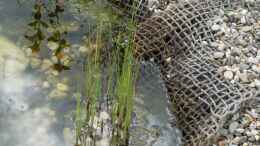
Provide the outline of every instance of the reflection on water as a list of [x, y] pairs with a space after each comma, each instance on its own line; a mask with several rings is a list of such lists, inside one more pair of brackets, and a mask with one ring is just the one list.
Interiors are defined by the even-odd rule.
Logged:
[[[77, 80], [79, 76], [82, 76], [82, 59], [87, 49], [80, 43], [84, 35], [89, 33], [90, 24], [84, 22], [90, 18], [82, 14], [89, 14], [85, 12], [76, 13], [75, 7], [68, 5], [63, 13], [63, 3], [54, 4], [47, 10], [42, 2], [50, 2], [48, 1], [21, 1], [23, 5], [17, 5], [16, 1], [2, 0], [0, 4], [0, 89], [0, 139], [1, 145], [10, 146], [73, 146], [75, 142], [75, 137], [73, 117], [76, 104], [74, 95], [77, 94], [76, 84], [83, 84]], [[169, 117], [166, 113], [166, 99], [161, 87], [156, 82], [153, 86], [158, 88], [149, 89], [144, 86], [145, 81], [139, 82], [135, 110], [135, 119], [132, 128], [132, 142], [134, 146], [147, 146], [151, 145], [158, 146], [172, 146], [177, 145], [176, 130], [169, 127], [168, 122]], [[149, 77], [153, 79], [156, 80], [156, 77]], [[30, 10], [33, 6], [34, 11]]]

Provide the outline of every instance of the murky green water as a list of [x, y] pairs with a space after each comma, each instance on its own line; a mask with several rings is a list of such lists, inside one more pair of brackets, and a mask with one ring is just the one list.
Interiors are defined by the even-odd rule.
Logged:
[[[0, 146], [73, 146], [75, 142], [74, 122], [73, 116], [76, 106], [75, 94], [79, 93], [82, 89], [78, 88], [82, 83], [79, 77], [83, 76], [83, 64], [85, 51], [82, 47], [82, 38], [92, 30], [93, 22], [91, 17], [87, 16], [88, 12], [83, 9], [76, 9], [78, 5], [65, 5], [65, 11], [59, 15], [59, 21], [66, 26], [67, 33], [61, 34], [72, 46], [66, 51], [65, 55], [69, 56], [70, 62], [70, 69], [58, 72], [50, 67], [50, 64], [54, 63], [58, 60], [52, 57], [51, 52], [48, 48], [53, 46], [45, 41], [41, 42], [42, 48], [37, 55], [31, 53], [30, 49], [27, 48], [30, 41], [24, 37], [28, 32], [29, 28], [28, 23], [33, 22], [32, 9], [34, 5], [34, 1], [20, 1], [21, 4], [14, 0], [1, 0], [0, 3], [0, 96]], [[176, 129], [170, 127], [168, 123], [169, 118], [166, 111], [167, 104], [167, 100], [159, 83], [157, 76], [149, 76], [149, 84], [145, 83], [148, 78], [138, 81], [134, 121], [131, 131], [133, 136], [133, 145], [139, 146], [177, 146], [179, 142], [178, 133]], [[46, 31], [53, 35], [53, 31], [46, 28]]]

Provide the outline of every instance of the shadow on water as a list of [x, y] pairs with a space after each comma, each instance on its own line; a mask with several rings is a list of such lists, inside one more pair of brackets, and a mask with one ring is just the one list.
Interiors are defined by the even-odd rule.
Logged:
[[[7, 146], [74, 146], [76, 139], [75, 123], [77, 111], [76, 112], [77, 100], [80, 97], [80, 102], [84, 102], [85, 96], [83, 92], [85, 79], [84, 65], [86, 62], [86, 56], [91, 52], [91, 48], [95, 48], [94, 43], [96, 36], [97, 24], [103, 24], [101, 30], [102, 41], [107, 43], [101, 43], [103, 48], [110, 48], [113, 44], [112, 38], [121, 30], [122, 20], [106, 5], [99, 1], [97, 5], [92, 3], [91, 1], [87, 4], [80, 0], [69, 0], [65, 1], [61, 0], [31, 0], [27, 1], [23, 0], [14, 1], [4, 0], [0, 2], [0, 66], [0, 117], [0, 138], [1, 144]], [[166, 113], [166, 108], [167, 103], [161, 88], [147, 89], [144, 84], [145, 80], [138, 83], [136, 97], [134, 103], [133, 123], [131, 124], [130, 135], [131, 145], [136, 146], [171, 146], [178, 145], [177, 135], [176, 130], [168, 127], [168, 117]], [[158, 88], [157, 80], [161, 80], [155, 77], [149, 77], [150, 80], [155, 82], [154, 86]], [[106, 145], [99, 143], [100, 146]]]

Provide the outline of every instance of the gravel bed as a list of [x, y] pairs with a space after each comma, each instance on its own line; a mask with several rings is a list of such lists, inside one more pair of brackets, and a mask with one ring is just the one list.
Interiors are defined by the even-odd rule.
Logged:
[[[212, 30], [216, 32], [217, 40], [209, 45], [216, 50], [212, 56], [213, 60], [217, 62], [220, 65], [219, 72], [223, 77], [223, 79], [228, 80], [232, 83], [239, 82], [247, 87], [249, 87], [256, 91], [260, 91], [260, 11], [244, 8], [240, 8], [233, 10], [221, 10], [219, 16], [213, 18], [209, 23]], [[255, 102], [254, 105], [248, 105], [248, 108], [233, 115], [228, 119], [223, 128], [219, 130], [218, 143], [214, 146], [260, 146], [260, 106], [259, 102]]]
[[235, 82], [239, 82], [248, 86], [256, 89], [260, 89], [260, 20], [258, 16], [260, 12], [254, 11], [250, 11], [244, 8], [240, 8], [232, 11], [221, 11], [220, 16], [216, 17], [210, 22], [211, 29], [215, 31], [217, 36], [217, 40], [209, 45], [217, 50], [215, 52], [213, 55], [214, 60], [221, 66], [219, 69], [219, 74], [223, 75], [224, 79], [229, 80], [233, 83]]

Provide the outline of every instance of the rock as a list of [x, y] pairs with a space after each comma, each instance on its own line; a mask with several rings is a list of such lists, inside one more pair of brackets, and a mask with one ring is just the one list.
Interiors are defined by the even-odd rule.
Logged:
[[242, 33], [243, 32], [247, 32], [252, 30], [252, 26], [245, 26], [241, 28]]
[[61, 59], [62, 64], [66, 66], [70, 66], [72, 62], [72, 59], [68, 56], [67, 55]]
[[106, 120], [110, 119], [110, 117], [108, 113], [104, 111], [103, 110], [100, 114], [100, 119], [102, 120]]
[[231, 55], [233, 56], [237, 56], [241, 54], [241, 50], [239, 48], [235, 47], [231, 47]]
[[238, 75], [240, 80], [241, 80], [242, 83], [249, 83], [248, 75], [245, 71], [245, 73], [241, 73]]
[[46, 88], [50, 88], [50, 85], [48, 81], [44, 81], [42, 85], [42, 87], [46, 89]]
[[250, 136], [248, 139], [248, 141], [253, 142], [255, 141], [255, 137], [254, 136]]
[[32, 52], [31, 48], [24, 48], [25, 55], [28, 57], [31, 57], [33, 53]]
[[247, 60], [248, 63], [256, 64], [257, 62], [257, 60], [253, 57], [249, 57]]
[[[2, 36], [0, 36], [0, 64], [1, 70], [3, 69], [4, 71], [5, 72], [0, 72], [1, 77], [3, 73], [6, 77], [13, 76], [20, 74], [25, 71], [26, 68], [29, 62], [29, 59], [27, 58], [25, 53], [12, 42], [6, 38]], [[4, 69], [2, 68], [4, 67]]]
[[260, 130], [260, 121], [257, 121], [256, 124], [256, 128]]
[[250, 66], [246, 64], [240, 64], [240, 66], [239, 64], [240, 70], [244, 71], [242, 70], [246, 70], [250, 68]]
[[254, 83], [256, 88], [259, 88], [260, 90], [260, 80], [255, 79]]
[[215, 24], [211, 27], [213, 31], [217, 31], [221, 29], [221, 26], [216, 24]]
[[247, 137], [245, 136], [241, 136], [243, 137], [237, 137], [232, 140], [232, 143], [236, 144], [240, 144], [243, 143], [247, 141]]
[[42, 60], [40, 58], [36, 57], [32, 57], [30, 61], [30, 63], [31, 67], [35, 69], [40, 67], [40, 66], [42, 62]]
[[55, 42], [51, 41], [50, 40], [47, 44], [48, 48], [53, 51], [57, 50], [59, 46], [59, 44]]
[[60, 91], [60, 90], [55, 89], [53, 90], [52, 90], [48, 96], [50, 99], [54, 99], [59, 100], [63, 99], [67, 96], [67, 92]]
[[59, 72], [56, 70], [52, 69], [50, 72], [52, 75], [57, 76], [59, 75]]
[[58, 63], [58, 58], [53, 54], [51, 58], [51, 61], [54, 63]]
[[223, 128], [219, 130], [219, 134], [222, 136], [223, 136], [227, 137], [229, 132], [228, 131], [227, 129], [223, 129]]
[[228, 80], [232, 80], [234, 75], [233, 76], [233, 72], [228, 70], [229, 71], [225, 71], [224, 74], [224, 78]]
[[237, 122], [233, 122], [229, 125], [229, 129], [230, 133], [234, 133], [237, 128], [239, 128], [239, 123]]
[[255, 135], [255, 140], [258, 141], [260, 140], [260, 136], [259, 135]]
[[173, 58], [169, 57], [166, 59], [167, 64], [168, 63], [172, 61], [170, 60]]
[[49, 69], [53, 66], [53, 64], [49, 59], [45, 59], [42, 61], [41, 70], [41, 71], [45, 71]]
[[220, 59], [224, 57], [225, 54], [222, 52], [215, 52], [214, 55], [215, 60], [216, 59]]
[[258, 118], [259, 115], [258, 114], [255, 109], [253, 109], [249, 111], [246, 112], [249, 114], [254, 118]]
[[232, 116], [232, 121], [235, 121], [239, 119], [240, 115], [241, 114], [237, 113], [236, 114]]
[[234, 131], [237, 132], [241, 134], [245, 132], [245, 129], [241, 128], [239, 128]]
[[245, 0], [245, 2], [250, 3], [254, 3], [256, 1], [254, 0]]
[[58, 83], [57, 85], [57, 89], [60, 91], [64, 92], [68, 92], [69, 90], [69, 89], [68, 85], [62, 83]]
[[255, 72], [260, 74], [260, 64], [256, 65], [254, 65], [252, 66], [252, 70], [255, 71]]
[[245, 16], [241, 17], [240, 21], [242, 24], [246, 24], [247, 22], [247, 20]]
[[84, 46], [80, 46], [79, 49], [80, 54], [81, 53], [85, 53], [83, 54], [88, 53], [89, 49], [88, 48]]

